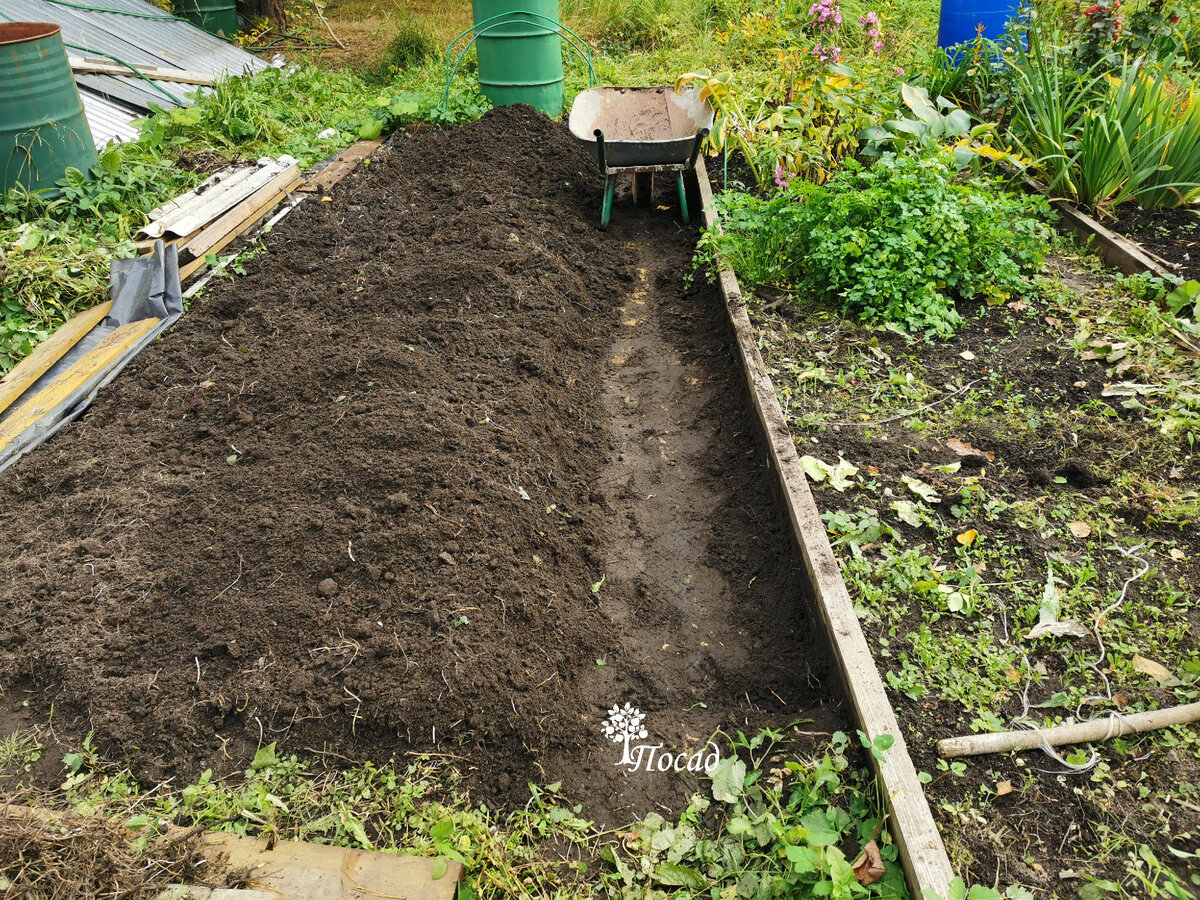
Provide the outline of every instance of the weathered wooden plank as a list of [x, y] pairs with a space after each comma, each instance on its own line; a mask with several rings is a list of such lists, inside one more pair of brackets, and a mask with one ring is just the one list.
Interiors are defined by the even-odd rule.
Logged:
[[149, 318], [119, 327], [105, 337], [102, 341], [29, 399], [0, 425], [0, 451], [4, 450], [30, 426], [70, 397], [72, 393], [110, 365], [128, 350], [137, 341], [162, 320]]
[[[733, 271], [722, 269], [718, 276], [738, 348], [738, 356], [767, 445], [770, 458], [813, 589], [818, 614], [823, 623], [860, 728], [872, 740], [889, 734], [895, 741], [881, 761], [871, 756], [889, 806], [890, 828], [899, 849], [902, 866], [914, 898], [926, 890], [945, 897], [954, 873], [872, 654], [867, 643], [799, 459], [795, 443], [763, 361]], [[702, 161], [697, 166], [704, 223], [712, 227], [717, 221], [711, 185]]]
[[[239, 237], [249, 231], [270, 212], [288, 197], [287, 191], [279, 191], [267, 197], [248, 214], [238, 226], [224, 235], [214, 244], [206, 250], [205, 254], [181, 266], [180, 271], [181, 281], [185, 281], [207, 264], [207, 255], [218, 253]], [[299, 182], [294, 182], [289, 189], [295, 186]]]
[[300, 190], [307, 192], [326, 192], [343, 179], [360, 163], [382, 145], [383, 138], [358, 142], [345, 149], [325, 168], [313, 175]]
[[0, 380], [0, 413], [4, 412], [31, 386], [69, 351], [85, 335], [108, 314], [112, 307], [112, 301], [108, 301], [73, 316]]
[[268, 850], [268, 840], [209, 832], [204, 835], [205, 844], [226, 854], [230, 870], [251, 869], [247, 880], [255, 886], [266, 886], [284, 900], [359, 900], [364, 897], [404, 898], [408, 900], [453, 900], [463, 867], [457, 862], [277, 840]]
[[[213, 75], [168, 67], [161, 67], [150, 65], [134, 65], [132, 68], [156, 81], [161, 81], [208, 86], [215, 86], [219, 80]], [[69, 63], [73, 72], [102, 74], [135, 77], [130, 67], [103, 59], [69, 56]]]
[[1169, 271], [1156, 262], [1135, 243], [1127, 238], [1112, 231], [1065, 200], [1051, 200], [1052, 204], [1062, 216], [1065, 224], [1074, 231], [1084, 236], [1094, 238], [1099, 255], [1108, 263], [1128, 276], [1146, 272], [1160, 278], [1170, 277]]

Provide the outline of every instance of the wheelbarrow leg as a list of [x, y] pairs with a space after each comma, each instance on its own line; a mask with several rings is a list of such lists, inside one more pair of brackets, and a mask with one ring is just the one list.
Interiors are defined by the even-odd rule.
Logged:
[[690, 218], [688, 208], [686, 193], [686, 188], [683, 174], [681, 171], [677, 176], [677, 186], [680, 203], [682, 220], [686, 224], [690, 223]]
[[607, 229], [610, 221], [612, 204], [615, 189], [616, 175], [606, 175], [605, 192], [602, 210], [601, 225], [601, 229]]

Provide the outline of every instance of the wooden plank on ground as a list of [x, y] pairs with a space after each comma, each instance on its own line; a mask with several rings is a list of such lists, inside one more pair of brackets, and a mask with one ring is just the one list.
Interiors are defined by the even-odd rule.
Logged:
[[235, 228], [224, 236], [208, 249], [205, 254], [179, 267], [181, 281], [185, 281], [207, 264], [207, 255], [217, 253], [224, 249], [238, 237], [250, 230], [272, 210], [288, 197], [287, 191], [278, 191], [272, 196], [267, 198]]
[[261, 215], [262, 210], [277, 203], [280, 193], [292, 190], [303, 181], [297, 166], [291, 166], [217, 219], [204, 226], [193, 236], [189, 236], [180, 248], [181, 259], [188, 260], [203, 257], [227, 235], [249, 219]]
[[120, 326], [108, 335], [86, 354], [29, 399], [0, 425], [0, 451], [4, 450], [29, 427], [66, 400], [78, 389], [98, 374], [103, 372], [126, 352], [142, 337], [161, 321], [155, 317]]
[[1113, 232], [1065, 200], [1051, 200], [1052, 204], [1062, 216], [1064, 224], [1082, 236], [1095, 238], [1097, 251], [1105, 261], [1128, 276], [1146, 272], [1160, 278], [1170, 278], [1170, 273], [1156, 262], [1135, 243], [1122, 235]]
[[[895, 742], [880, 761], [871, 756], [888, 805], [891, 828], [910, 889], [915, 898], [927, 891], [944, 898], [955, 875], [911, 759], [907, 746], [860, 624], [797, 453], [795, 442], [764, 364], [733, 272], [722, 268], [719, 280], [737, 342], [739, 358], [796, 539], [805, 561], [820, 616], [861, 729], [872, 740], [889, 734]], [[697, 166], [704, 222], [711, 227], [717, 223], [711, 185], [702, 161]]]
[[108, 314], [112, 307], [112, 300], [78, 313], [73, 316], [0, 380], [0, 413], [4, 412], [31, 386], [69, 351], [85, 335]]
[[360, 163], [382, 145], [384, 139], [380, 139], [360, 141], [345, 149], [325, 168], [313, 175], [300, 190], [307, 192], [326, 192], [343, 179]]
[[205, 844], [227, 854], [229, 870], [251, 869], [247, 881], [253, 887], [266, 886], [282, 900], [358, 900], [369, 897], [402, 898], [406, 900], [454, 900], [463, 867], [457, 862], [278, 840], [269, 850], [267, 840], [213, 832], [203, 835]]

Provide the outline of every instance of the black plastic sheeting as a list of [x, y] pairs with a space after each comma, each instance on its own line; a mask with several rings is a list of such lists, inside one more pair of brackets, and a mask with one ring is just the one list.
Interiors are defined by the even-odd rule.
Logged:
[[184, 312], [179, 272], [177, 247], [157, 241], [152, 254], [146, 257], [113, 260], [110, 271], [110, 297], [114, 303], [110, 313], [44, 374], [0, 418], [0, 422], [36, 400], [37, 394], [118, 328], [129, 323], [155, 318], [161, 321], [110, 365], [97, 373], [56, 406], [50, 409], [0, 452], [0, 472], [47, 440], [62, 427], [80, 415], [93, 401], [99, 390], [111, 382], [137, 354], [171, 326]]

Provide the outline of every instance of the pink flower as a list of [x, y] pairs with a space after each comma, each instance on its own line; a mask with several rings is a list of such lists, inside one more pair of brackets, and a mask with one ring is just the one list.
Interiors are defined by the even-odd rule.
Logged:
[[902, 76], [905, 74], [905, 70], [900, 67], [895, 67], [894, 74], [898, 76]]
[[775, 183], [782, 189], [786, 189], [789, 185], [790, 180], [786, 173], [782, 162], [780, 162], [775, 169]]

